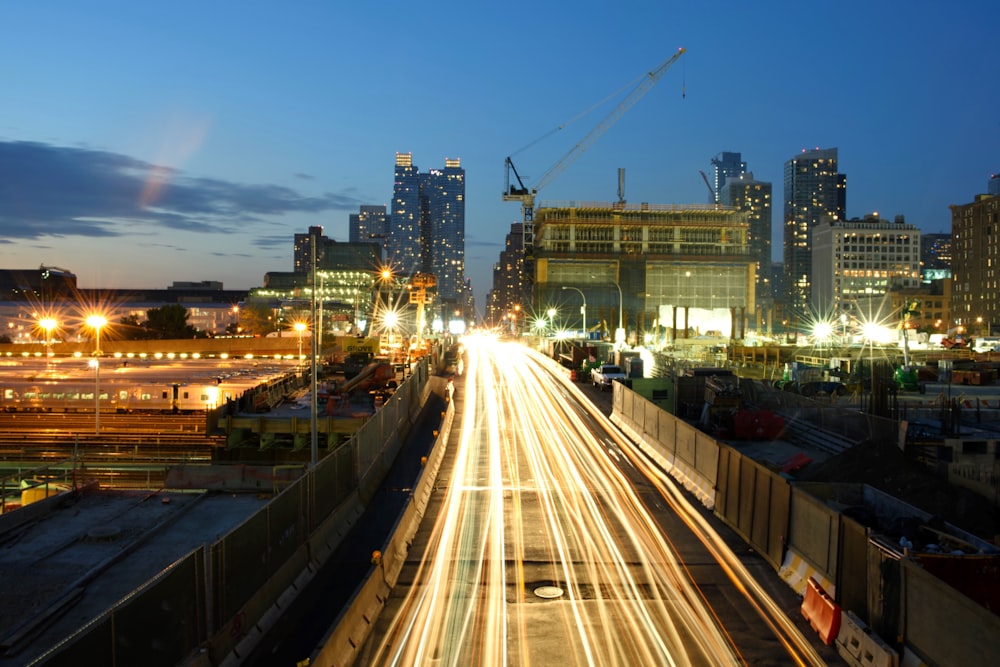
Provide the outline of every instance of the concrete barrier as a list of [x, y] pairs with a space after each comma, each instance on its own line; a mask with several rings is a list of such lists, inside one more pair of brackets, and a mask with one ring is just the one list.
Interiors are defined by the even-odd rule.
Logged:
[[405, 562], [409, 547], [422, 519], [447, 443], [454, 417], [454, 410], [449, 387], [447, 406], [437, 437], [411, 496], [377, 562], [373, 557], [373, 568], [345, 610], [331, 628], [311, 662], [314, 667], [336, 667], [353, 664], [362, 646], [371, 633]]
[[842, 614], [840, 606], [820, 587], [816, 580], [810, 577], [807, 583], [806, 591], [800, 611], [825, 644], [832, 645], [839, 634]]
[[836, 649], [843, 659], [853, 667], [899, 667], [899, 655], [879, 637], [873, 634], [865, 623], [852, 612], [848, 611], [843, 614], [840, 631], [836, 639]]

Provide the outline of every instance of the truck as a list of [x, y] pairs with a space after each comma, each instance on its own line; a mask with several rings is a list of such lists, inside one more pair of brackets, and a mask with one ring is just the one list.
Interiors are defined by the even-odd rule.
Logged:
[[603, 364], [591, 370], [591, 379], [593, 386], [599, 387], [602, 392], [612, 387], [613, 381], [624, 381], [626, 378], [626, 374], [619, 365]]

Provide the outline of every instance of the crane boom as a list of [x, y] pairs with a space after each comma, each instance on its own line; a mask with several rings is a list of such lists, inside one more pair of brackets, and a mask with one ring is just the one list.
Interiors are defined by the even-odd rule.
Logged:
[[[510, 157], [505, 159], [506, 175], [503, 201], [520, 201], [522, 205], [523, 233], [524, 250], [527, 255], [531, 255], [533, 243], [533, 219], [534, 199], [538, 191], [551, 182], [568, 167], [588, 148], [613, 125], [655, 85], [687, 49], [682, 48], [653, 70], [647, 73], [616, 107], [583, 138], [547, 171], [532, 188], [526, 187], [516, 170]], [[511, 171], [517, 180], [517, 187], [510, 183]]]
[[619, 104], [563, 157], [542, 176], [533, 189], [537, 192], [555, 179], [601, 136], [612, 126], [654, 86], [686, 50], [681, 47], [676, 53], [652, 71], [647, 74]]

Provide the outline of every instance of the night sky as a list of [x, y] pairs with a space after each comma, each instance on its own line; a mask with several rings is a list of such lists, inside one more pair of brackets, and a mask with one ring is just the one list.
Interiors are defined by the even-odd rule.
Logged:
[[903, 215], [926, 232], [950, 232], [950, 205], [970, 202], [1000, 167], [999, 2], [986, 2], [618, 2], [475, 3], [471, 2], [118, 2], [57, 1], [0, 4], [0, 268], [64, 267], [77, 273], [81, 287], [164, 287], [176, 280], [216, 280], [235, 290], [261, 285], [265, 271], [291, 271], [293, 234], [321, 224], [330, 238], [347, 241], [349, 216], [362, 204], [391, 204], [395, 152], [410, 152], [421, 171], [443, 167], [445, 158], [460, 158], [467, 174], [466, 261], [481, 311], [508, 227], [521, 216], [519, 204], [501, 201], [507, 155], [530, 186], [607, 115], [635, 81], [683, 47], [688, 50], [653, 89], [538, 196], [539, 201], [616, 201], [619, 168], [626, 168], [626, 200], [666, 204], [705, 203], [708, 194], [699, 174], [720, 151], [740, 152], [757, 179], [773, 182], [775, 257], [780, 259], [782, 164], [803, 149], [836, 147], [847, 182], [848, 217]]

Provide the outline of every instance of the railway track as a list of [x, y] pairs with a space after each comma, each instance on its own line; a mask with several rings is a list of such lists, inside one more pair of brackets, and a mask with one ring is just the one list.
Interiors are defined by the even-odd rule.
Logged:
[[213, 449], [226, 447], [226, 436], [205, 434], [205, 415], [165, 415], [101, 414], [101, 431], [96, 434], [93, 414], [29, 414], [0, 414], [0, 485], [5, 491], [19, 488], [23, 479], [33, 484], [39, 481], [77, 485], [95, 481], [103, 488], [130, 489], [157, 489], [163, 486], [167, 469], [182, 463], [206, 463], [212, 461]]

